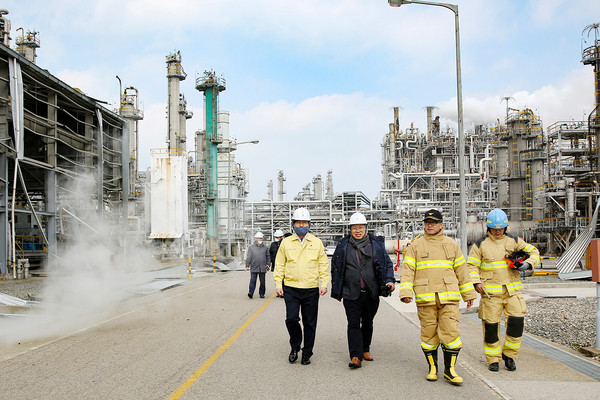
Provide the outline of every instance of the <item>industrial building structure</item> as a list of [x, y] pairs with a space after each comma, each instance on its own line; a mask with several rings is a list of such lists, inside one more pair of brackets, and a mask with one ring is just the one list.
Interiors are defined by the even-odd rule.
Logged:
[[[68, 85], [35, 64], [36, 50], [41, 46], [36, 32], [29, 31], [17, 36], [17, 50], [10, 49], [10, 21], [5, 16], [9, 12], [0, 10], [0, 73], [2, 77], [0, 84], [0, 188], [0, 274], [21, 272], [26, 262], [39, 267], [60, 259], [63, 245], [67, 246], [82, 229], [95, 230], [88, 218], [93, 215], [114, 228], [113, 249], [119, 252], [126, 241], [151, 248], [154, 256], [185, 258], [240, 254], [247, 237], [243, 222], [243, 208], [248, 189], [245, 171], [233, 156], [239, 142], [229, 137], [228, 112], [218, 109], [218, 94], [225, 89], [225, 80], [209, 70], [196, 78], [196, 88], [204, 93], [206, 116], [204, 129], [195, 131], [195, 151], [186, 152], [186, 123], [193, 115], [179, 86], [185, 78], [180, 51], [166, 56], [168, 92], [166, 147], [151, 150], [151, 165], [148, 171], [139, 171], [139, 121], [145, 117], [139, 105], [139, 92], [133, 85], [123, 89], [119, 76], [119, 105], [117, 110], [108, 110], [107, 103], [95, 99]], [[92, 202], [92, 206], [81, 202], [82, 197]]]
[[[325, 183], [319, 174], [288, 201], [283, 197], [288, 191], [284, 171], [278, 171], [276, 197], [272, 181], [268, 182], [266, 200], [246, 202], [249, 190], [246, 170], [235, 160], [235, 150], [242, 144], [258, 144], [258, 140], [237, 141], [229, 133], [229, 113], [219, 109], [219, 96], [226, 88], [226, 81], [211, 70], [195, 76], [195, 89], [203, 94], [204, 127], [194, 132], [194, 150], [186, 151], [187, 123], [193, 116], [179, 85], [186, 79], [180, 51], [167, 55], [167, 127], [165, 149], [152, 149], [150, 170], [139, 171], [139, 123], [144, 117], [136, 87], [119, 88], [119, 109], [110, 111], [105, 104], [71, 87], [34, 63], [40, 42], [36, 31], [21, 32], [16, 41], [17, 50], [10, 49], [10, 22], [0, 9], [0, 243], [0, 274], [5, 274], [27, 262], [40, 264], [60, 258], [60, 244], [69, 242], [86, 223], [78, 198], [82, 195], [94, 201], [88, 211], [126, 232], [126, 239], [149, 246], [157, 257], [195, 258], [240, 257], [256, 231], [264, 232], [268, 241], [276, 229], [291, 231], [291, 216], [297, 207], [307, 207], [311, 213], [311, 230], [329, 246], [349, 232], [347, 223], [351, 214], [359, 210], [367, 216], [372, 231], [385, 236], [396, 250], [422, 232], [422, 212], [435, 207], [445, 213], [445, 233], [459, 238], [459, 152], [456, 131], [442, 127], [433, 107], [427, 107], [427, 130], [423, 132], [411, 125], [402, 131], [398, 107], [393, 108], [393, 118], [381, 142], [382, 188], [373, 200], [360, 191], [334, 192], [333, 171], [328, 171]], [[530, 109], [508, 108], [503, 122], [480, 125], [465, 134], [465, 187], [467, 202], [467, 239], [470, 244], [485, 233], [485, 218], [490, 209], [499, 207], [507, 211], [513, 231], [549, 254], [561, 254], [587, 224], [600, 195], [598, 186], [600, 126], [600, 44], [597, 23], [583, 31], [596, 34], [593, 45], [583, 49], [582, 62], [595, 68], [596, 103], [587, 120], [556, 122], [544, 129], [541, 119]], [[77, 182], [87, 183], [76, 193], [71, 186]]]
[[[600, 42], [598, 38], [599, 24], [592, 24], [583, 33], [594, 33], [594, 43], [583, 50], [582, 63], [594, 66], [596, 102], [586, 121], [569, 121], [553, 123], [544, 131], [541, 119], [529, 108], [519, 110], [508, 107], [504, 122], [476, 126], [472, 131], [465, 133], [465, 190], [467, 202], [467, 240], [469, 245], [485, 233], [485, 218], [491, 209], [498, 207], [507, 211], [512, 231], [550, 255], [561, 254], [589, 222], [600, 193], [598, 185], [600, 129]], [[382, 186], [377, 197], [372, 200], [361, 194], [355, 197], [351, 194], [329, 195], [323, 200], [315, 196], [321, 191], [317, 178], [312, 196], [308, 184], [294, 200], [316, 200], [311, 202], [297, 202], [293, 205], [307, 207], [317, 216], [312, 230], [326, 242], [334, 241], [349, 231], [345, 225], [351, 213], [360, 211], [368, 216], [371, 227], [389, 239], [405, 243], [423, 231], [421, 214], [429, 208], [439, 208], [445, 215], [445, 233], [459, 238], [459, 171], [457, 134], [451, 129], [441, 129], [438, 117], [433, 117], [434, 107], [427, 107], [427, 132], [421, 132], [412, 125], [402, 132], [399, 122], [399, 108], [395, 106], [393, 120], [382, 140]], [[291, 229], [290, 207], [282, 198], [282, 174], [280, 170], [280, 198], [274, 202], [270, 182], [268, 200], [248, 204], [246, 225], [269, 234], [276, 229]], [[322, 224], [320, 220], [330, 220], [331, 224]]]
[[[61, 254], [61, 244], [69, 241], [78, 233], [82, 222], [82, 213], [94, 212], [116, 225], [127, 222], [130, 171], [129, 120], [106, 108], [105, 104], [68, 85], [35, 64], [36, 50], [41, 45], [36, 32], [24, 32], [16, 38], [17, 51], [10, 49], [10, 21], [4, 16], [9, 12], [0, 10], [0, 27], [2, 40], [0, 50], [0, 274], [16, 273], [17, 268], [25, 267], [22, 261], [32, 264], [55, 261]], [[93, 200], [93, 210], [82, 208], [80, 200], [82, 196]]]

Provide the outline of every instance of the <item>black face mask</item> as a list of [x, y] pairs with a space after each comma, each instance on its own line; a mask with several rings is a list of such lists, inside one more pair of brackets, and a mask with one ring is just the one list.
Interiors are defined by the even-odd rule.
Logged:
[[294, 230], [297, 235], [301, 237], [305, 236], [308, 232], [309, 231], [309, 227], [294, 227]]

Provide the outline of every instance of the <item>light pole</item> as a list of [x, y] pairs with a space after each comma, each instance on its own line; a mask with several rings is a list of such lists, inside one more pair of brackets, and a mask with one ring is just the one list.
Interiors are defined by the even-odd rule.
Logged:
[[459, 21], [458, 5], [416, 0], [388, 0], [389, 5], [393, 7], [399, 7], [404, 4], [420, 4], [444, 7], [454, 12], [455, 16], [455, 33], [456, 55], [457, 90], [458, 124], [458, 134], [459, 158], [458, 162], [459, 172], [459, 189], [460, 193], [459, 198], [460, 207], [459, 234], [460, 244], [464, 255], [469, 254], [467, 253], [466, 210], [466, 198], [465, 189], [466, 191], [464, 162], [465, 154], [465, 144], [463, 126], [462, 82], [461, 75], [460, 48]]
[[[243, 144], [258, 144], [259, 140], [246, 141], [242, 142], [238, 142], [234, 140], [228, 140], [228, 166], [227, 189], [227, 249], [226, 253], [227, 257], [231, 257], [231, 217], [231, 177], [231, 152], [236, 149], [237, 146]], [[234, 144], [233, 149], [232, 148], [232, 143]]]

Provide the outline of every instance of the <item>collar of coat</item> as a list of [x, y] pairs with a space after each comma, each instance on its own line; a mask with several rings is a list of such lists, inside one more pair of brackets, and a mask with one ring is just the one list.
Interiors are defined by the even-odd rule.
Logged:
[[442, 228], [438, 233], [434, 235], [430, 235], [426, 233], [425, 233], [424, 237], [429, 240], [439, 240], [443, 239], [444, 235], [444, 229]]
[[508, 237], [505, 232], [501, 237], [498, 238], [494, 236], [491, 232], [488, 232], [487, 235], [488, 237], [493, 243], [498, 244], [501, 242], [504, 242], [507, 238]]
[[[312, 241], [314, 237], [309, 231], [304, 237], [303, 241], [304, 240]], [[292, 240], [296, 240], [300, 241], [300, 239], [296, 233], [294, 233], [291, 237]]]

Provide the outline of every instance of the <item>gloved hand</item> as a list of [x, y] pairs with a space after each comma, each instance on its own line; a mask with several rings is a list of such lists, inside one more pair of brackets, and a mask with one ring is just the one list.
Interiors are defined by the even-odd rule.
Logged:
[[531, 264], [530, 264], [527, 262], [522, 262], [520, 266], [516, 269], [519, 271], [525, 271], [531, 268]]

